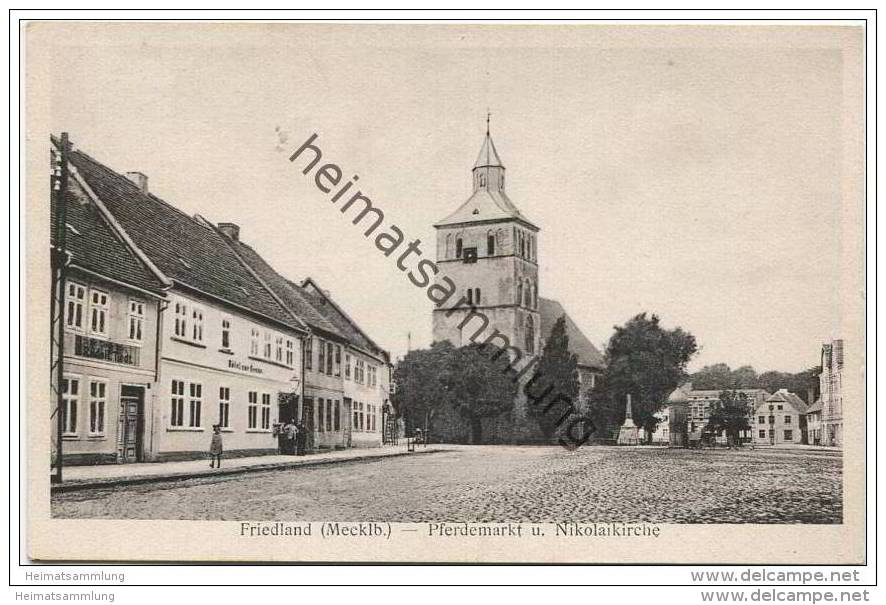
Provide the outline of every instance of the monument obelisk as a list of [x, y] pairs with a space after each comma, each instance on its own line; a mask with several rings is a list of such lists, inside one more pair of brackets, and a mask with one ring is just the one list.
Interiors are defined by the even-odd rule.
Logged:
[[617, 445], [639, 445], [639, 429], [635, 424], [632, 418], [631, 399], [631, 395], [627, 393], [626, 404], [626, 413], [624, 422], [620, 429], [617, 441]]

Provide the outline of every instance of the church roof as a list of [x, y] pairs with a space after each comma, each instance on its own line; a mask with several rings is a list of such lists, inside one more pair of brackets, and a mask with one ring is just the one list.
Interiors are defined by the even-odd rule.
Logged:
[[533, 223], [521, 213], [504, 192], [500, 191], [490, 191], [480, 188], [469, 199], [451, 214], [439, 222], [435, 223], [435, 227], [442, 227], [450, 225], [483, 221], [506, 220], [519, 220], [530, 226], [535, 227]]
[[483, 145], [475, 163], [474, 168], [484, 167], [487, 166], [504, 167], [497, 153], [495, 146], [489, 133], [487, 132]]
[[541, 325], [541, 333], [545, 340], [550, 333], [555, 323], [562, 315], [565, 319], [566, 334], [569, 340], [569, 350], [577, 356], [579, 365], [601, 369], [605, 366], [603, 356], [572, 319], [558, 301], [539, 297], [538, 302]]

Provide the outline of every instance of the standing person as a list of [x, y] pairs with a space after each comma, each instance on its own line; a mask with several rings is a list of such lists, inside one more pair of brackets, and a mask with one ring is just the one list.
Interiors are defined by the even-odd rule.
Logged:
[[296, 439], [296, 452], [299, 457], [305, 455], [305, 448], [307, 437], [307, 431], [305, 426], [303, 422], [299, 422], [296, 426], [297, 430]]
[[211, 439], [210, 450], [209, 450], [211, 462], [210, 467], [214, 468], [217, 461], [219, 469], [221, 466], [221, 458], [223, 451], [223, 441], [220, 429], [220, 425], [213, 425], [213, 434]]
[[286, 433], [286, 439], [287, 445], [285, 454], [295, 455], [297, 451], [297, 439], [299, 431], [294, 419], [291, 419], [286, 425], [285, 429]]

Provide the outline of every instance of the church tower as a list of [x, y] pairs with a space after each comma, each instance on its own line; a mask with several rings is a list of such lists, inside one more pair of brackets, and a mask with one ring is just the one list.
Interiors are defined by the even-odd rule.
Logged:
[[469, 199], [448, 216], [434, 225], [437, 233], [436, 261], [440, 271], [437, 277], [438, 284], [445, 275], [457, 286], [456, 294], [433, 312], [433, 337], [435, 341], [450, 340], [457, 348], [474, 342], [481, 343], [497, 330], [498, 334], [490, 343], [506, 347], [506, 342], [520, 350], [524, 359], [539, 355], [540, 337], [538, 259], [537, 239], [539, 228], [523, 215], [506, 195], [506, 171], [492, 140], [487, 119], [487, 132], [472, 172], [473, 192]]

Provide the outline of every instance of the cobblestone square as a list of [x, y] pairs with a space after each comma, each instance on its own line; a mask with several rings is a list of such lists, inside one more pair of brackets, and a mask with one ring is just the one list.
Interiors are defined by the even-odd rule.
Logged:
[[657, 448], [584, 447], [572, 452], [556, 447], [480, 446], [447, 446], [444, 451], [420, 455], [283, 470], [57, 494], [52, 497], [52, 515], [63, 518], [231, 520], [269, 521], [514, 522], [792, 523], [842, 523], [842, 455], [838, 452], [792, 449], [692, 450]]

